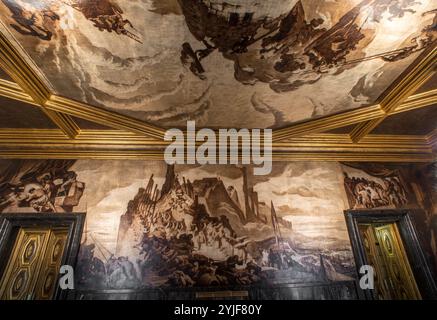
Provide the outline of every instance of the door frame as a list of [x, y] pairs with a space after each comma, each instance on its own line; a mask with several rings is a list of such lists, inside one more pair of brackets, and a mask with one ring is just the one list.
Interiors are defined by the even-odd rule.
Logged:
[[[359, 270], [362, 265], [368, 265], [368, 263], [364, 247], [358, 228], [358, 224], [363, 223], [396, 223], [414, 276], [421, 295], [423, 299], [437, 299], [437, 286], [430, 267], [423, 251], [412, 220], [415, 210], [411, 209], [389, 209], [379, 210], [362, 209], [358, 210], [348, 210], [344, 211], [347, 226], [354, 256], [358, 277], [360, 277]], [[357, 286], [363, 297], [369, 300], [376, 300], [374, 290], [363, 290]]]
[[[0, 214], [0, 279], [3, 277], [9, 258], [15, 242], [18, 231], [21, 227], [41, 228], [42, 227], [57, 228], [61, 227], [68, 228], [67, 242], [63, 254], [61, 265], [69, 265], [75, 268], [81, 240], [86, 213], [33, 213], [23, 214], [19, 214]], [[68, 294], [67, 290], [62, 290], [57, 284], [53, 297], [54, 300], [65, 299]], [[55, 280], [58, 282], [59, 278]]]

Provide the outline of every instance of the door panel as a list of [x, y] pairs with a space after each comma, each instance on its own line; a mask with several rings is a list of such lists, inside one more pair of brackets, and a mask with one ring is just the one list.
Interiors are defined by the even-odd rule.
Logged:
[[378, 240], [379, 246], [382, 252], [382, 257], [387, 268], [387, 276], [390, 282], [392, 283], [394, 299], [422, 299], [415, 280], [403, 245], [396, 224], [392, 223], [383, 226], [375, 227], [375, 232]]
[[386, 268], [383, 261], [380, 253], [377, 246], [375, 245], [377, 242], [376, 236], [372, 225], [366, 225], [360, 225], [359, 227], [364, 247], [369, 265], [373, 266], [375, 271], [374, 278], [374, 282], [376, 291], [376, 295], [378, 299], [385, 300], [394, 299], [391, 293], [394, 289], [389, 281], [388, 281]]
[[68, 234], [68, 229], [55, 229], [51, 230], [47, 229], [20, 228], [17, 235], [15, 242], [4, 273], [0, 282], [0, 299], [9, 300], [38, 299], [51, 299], [53, 295], [60, 266]]
[[51, 230], [50, 236], [45, 253], [41, 269], [36, 286], [35, 293], [35, 299], [40, 300], [48, 300], [52, 298], [57, 283], [57, 279], [59, 272], [66, 243], [67, 242], [68, 230]]
[[396, 223], [389, 223], [385, 224], [377, 223], [371, 224], [360, 224], [359, 228], [364, 248], [367, 258], [369, 264], [374, 267], [375, 273], [375, 281], [376, 297], [381, 300], [400, 299], [422, 299], [417, 285], [401, 238]]

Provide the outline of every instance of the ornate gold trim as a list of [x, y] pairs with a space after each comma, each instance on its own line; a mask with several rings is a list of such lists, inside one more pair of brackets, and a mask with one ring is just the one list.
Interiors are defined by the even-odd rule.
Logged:
[[[26, 52], [20, 47], [15, 46], [10, 40], [14, 37], [0, 21], [0, 65], [7, 74], [26, 92], [27, 92], [34, 102], [39, 105], [44, 113], [69, 137], [73, 138], [81, 131], [71, 117], [48, 110], [44, 105], [51, 95], [51, 89], [48, 83], [42, 80], [43, 76], [34, 71], [37, 69], [36, 65], [31, 65], [32, 60], [28, 57]], [[18, 44], [15, 40], [13, 41]]]
[[[309, 134], [316, 133], [341, 127], [360, 122], [367, 118], [376, 118], [384, 113], [376, 106], [370, 106], [333, 115], [317, 119], [310, 120], [285, 129], [275, 130], [273, 133], [273, 140], [277, 142], [305, 134]], [[51, 101], [47, 102], [48, 107], [72, 113], [74, 116], [95, 122], [93, 107], [72, 101], [68, 99], [55, 96], [51, 96]], [[402, 104], [396, 108], [391, 115], [409, 111], [437, 104], [437, 88], [423, 93], [412, 95]], [[12, 99], [38, 106], [29, 95], [24, 92], [17, 84], [0, 78], [0, 95]], [[147, 129], [143, 127], [144, 123], [140, 122], [139, 126], [128, 131], [135, 131], [144, 135], [153, 136], [158, 139], [162, 139], [164, 134], [164, 130], [159, 129], [152, 134]], [[110, 127], [114, 126], [113, 121], [120, 120], [106, 117], [106, 111], [98, 115], [103, 118], [104, 123]], [[131, 127], [126, 123], [116, 125], [120, 128]], [[62, 105], [69, 105], [64, 109]], [[103, 132], [108, 132], [112, 130], [104, 130]], [[87, 108], [91, 108], [88, 112]]]
[[426, 136], [426, 141], [427, 139], [428, 144], [435, 153], [437, 153], [437, 128], [431, 132], [431, 133]]
[[[160, 139], [163, 139], [165, 130], [154, 126], [149, 125], [141, 121], [114, 113], [92, 106], [69, 99], [53, 95], [44, 104], [46, 109], [60, 113], [64, 113], [93, 122], [96, 122], [113, 128], [125, 130]], [[36, 106], [41, 106], [33, 100], [31, 96], [24, 92], [17, 84], [7, 80], [0, 79], [0, 95], [12, 99], [27, 103]]]
[[366, 121], [357, 125], [349, 134], [354, 142], [358, 142], [364, 137], [371, 132], [389, 115], [412, 94], [416, 91], [428, 80], [435, 74], [437, 63], [437, 52], [436, 41], [429, 51], [423, 53], [419, 58], [420, 59], [419, 63], [413, 63], [413, 67], [405, 73], [401, 74], [397, 81], [395, 81], [395, 85], [390, 88], [381, 100], [380, 107], [384, 114], [380, 117]]
[[[0, 129], [0, 158], [62, 158], [93, 159], [155, 159], [162, 160], [164, 150], [168, 142], [124, 131], [114, 130], [83, 130], [73, 141], [67, 137], [59, 130], [53, 129], [36, 130], [32, 129]], [[293, 160], [356, 161], [428, 162], [434, 159], [430, 136], [367, 135], [359, 144], [353, 143], [348, 134], [314, 134], [305, 136], [293, 138], [283, 141], [273, 143], [273, 160]]]
[[[127, 131], [115, 130], [82, 130], [75, 140], [71, 140], [64, 136], [60, 130], [54, 129], [0, 129], [0, 144], [4, 145], [10, 143], [14, 145], [18, 143], [27, 143], [32, 144], [36, 142], [43, 143], [50, 145], [56, 143], [60, 143], [64, 145], [74, 145], [76, 146], [93, 144], [100, 145], [118, 145], [139, 146], [143, 145], [154, 146], [167, 146], [170, 142], [133, 133]], [[364, 138], [359, 144], [353, 143], [348, 134], [341, 134], [321, 133], [292, 138], [278, 142], [273, 142], [273, 149], [312, 146], [323, 147], [328, 146], [339, 147], [350, 146], [355, 148], [360, 147], [372, 147], [381, 145], [385, 148], [389, 146], [412, 146], [419, 147], [427, 145], [432, 134], [423, 136], [419, 135], [370, 135]]]
[[22, 102], [27, 103], [34, 106], [40, 107], [40, 105], [35, 102], [32, 98], [31, 96], [26, 93], [15, 83], [4, 79], [0, 79], [0, 95], [4, 97]]
[[[357, 123], [362, 121], [363, 117], [376, 117], [382, 114], [379, 110], [379, 106], [373, 106], [345, 112], [337, 115], [333, 115], [326, 117], [299, 124], [286, 129], [277, 130], [273, 132], [274, 140], [278, 142], [307, 133], [324, 131], [341, 127], [353, 123]], [[409, 111], [437, 104], [437, 89], [429, 91], [411, 96], [392, 113], [391, 115]], [[6, 80], [0, 79], [0, 95], [34, 105], [37, 105], [28, 94], [27, 94], [16, 84]], [[53, 96], [51, 99], [57, 103], [56, 110], [62, 109], [57, 105], [69, 105], [68, 109], [77, 117], [92, 121], [94, 113], [90, 114], [87, 110], [88, 106], [83, 104], [74, 110], [74, 106], [78, 106], [76, 102], [70, 103], [69, 99], [63, 98], [63, 103], [59, 102], [60, 97]], [[156, 138], [161, 139], [165, 131], [158, 131], [153, 134]], [[113, 122], [105, 117], [104, 121], [109, 126], [113, 126]], [[144, 130], [136, 130], [137, 128], [131, 130], [141, 132], [144, 136]], [[100, 131], [108, 133], [112, 131], [111, 130]], [[55, 102], [48, 102], [49, 107]], [[146, 135], [151, 136], [148, 130]], [[125, 125], [119, 125], [120, 128]], [[102, 117], [106, 115], [101, 114]]]
[[98, 123], [112, 127], [112, 128], [126, 130], [159, 139], [164, 139], [165, 130], [156, 126], [150, 125], [142, 121], [105, 110], [97, 107], [82, 103], [66, 98], [54, 95], [52, 95], [49, 100], [45, 103], [45, 107], [49, 110], [64, 113], [90, 121]]
[[437, 104], [437, 89], [433, 89], [422, 93], [415, 94], [409, 97], [401, 104], [396, 107], [388, 116], [392, 115], [410, 111], [424, 107], [433, 105]]
[[[63, 150], [46, 150], [32, 149], [20, 150], [12, 149], [10, 150], [0, 150], [0, 158], [7, 159], [74, 159], [115, 160], [119, 159], [128, 160], [163, 160], [163, 154], [159, 152], [151, 152], [131, 151], [121, 150], [109, 151]], [[415, 162], [426, 163], [432, 162], [436, 160], [435, 154], [416, 154], [394, 153], [387, 154], [377, 153], [372, 153], [362, 154], [351, 152], [282, 152], [280, 153], [273, 153], [273, 161], [337, 161], [370, 162], [384, 162], [411, 163]]]
[[[365, 118], [376, 118], [384, 113], [380, 110], [379, 106], [371, 106], [348, 111], [342, 113], [300, 123], [287, 128], [277, 130], [273, 131], [274, 141], [279, 141], [304, 134], [308, 134], [320, 132], [337, 128], [361, 122]], [[409, 111], [437, 104], [437, 88], [423, 93], [413, 95], [407, 98], [405, 102], [398, 106], [391, 114], [391, 115]], [[17, 84], [0, 78], [0, 95], [12, 99], [38, 106], [29, 95], [24, 92]], [[85, 118], [81, 112], [84, 108], [88, 108], [88, 105], [81, 104], [78, 109], [79, 111], [74, 111], [74, 106], [78, 106], [76, 101], [71, 102], [67, 99], [53, 96], [52, 98], [58, 104], [54, 107], [57, 111], [62, 109], [60, 99], [69, 106], [67, 109], [79, 118]], [[94, 122], [93, 114], [85, 113], [86, 120]], [[113, 123], [105, 117], [105, 124], [112, 127]], [[160, 130], [159, 136], [164, 135], [164, 130]], [[143, 133], [145, 131], [141, 129], [136, 131]], [[49, 102], [49, 107], [54, 102]]]
[[368, 119], [374, 119], [384, 114], [378, 105], [375, 106], [365, 107], [347, 111], [340, 113], [316, 119], [313, 119], [292, 125], [290, 127], [274, 130], [273, 135], [273, 140], [278, 141], [293, 137], [299, 136], [312, 133], [317, 133], [351, 125], [364, 121]]
[[[278, 141], [307, 134], [318, 133], [355, 124], [368, 120], [377, 119], [385, 115], [384, 112], [378, 104], [374, 106], [364, 107], [317, 119], [309, 120], [301, 123], [295, 124], [290, 127], [274, 130], [273, 135], [273, 140]], [[409, 97], [392, 112], [388, 116], [421, 108], [437, 104], [437, 88], [423, 93], [413, 95]]]

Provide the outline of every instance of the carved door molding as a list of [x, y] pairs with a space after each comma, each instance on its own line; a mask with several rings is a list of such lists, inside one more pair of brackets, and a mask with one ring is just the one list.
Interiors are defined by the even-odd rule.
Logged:
[[[58, 283], [59, 265], [70, 265], [74, 268], [76, 263], [85, 217], [84, 213], [70, 214], [49, 213], [35, 214], [0, 214], [0, 280], [7, 271], [17, 290], [9, 292], [10, 298], [17, 299], [46, 299], [50, 297], [54, 299], [64, 299], [68, 296], [66, 290], [60, 290], [59, 286], [52, 283]], [[22, 296], [26, 290], [22, 285], [33, 287], [34, 297]], [[31, 283], [25, 280], [36, 271], [42, 276]], [[16, 270], [7, 270], [9, 259], [13, 259]], [[22, 248], [20, 252], [13, 248]], [[46, 248], [42, 251], [38, 249]]]

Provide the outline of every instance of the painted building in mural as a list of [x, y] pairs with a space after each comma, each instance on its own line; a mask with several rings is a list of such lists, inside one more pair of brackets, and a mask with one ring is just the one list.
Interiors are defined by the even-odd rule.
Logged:
[[[86, 212], [86, 220], [76, 272], [78, 289], [84, 290], [164, 288], [232, 288], [245, 287], [270, 288], [293, 285], [319, 286], [352, 283], [358, 279], [343, 212], [350, 208], [415, 208], [427, 201], [431, 201], [427, 190], [412, 190], [418, 186], [407, 174], [415, 171], [408, 166], [391, 166], [313, 162], [276, 162], [270, 176], [253, 176], [250, 167], [230, 166], [169, 166], [162, 162], [132, 161], [84, 161], [31, 160], [9, 161], [1, 162], [0, 209], [2, 213], [45, 212]], [[424, 216], [415, 217], [429, 260], [435, 259], [435, 236], [428, 220], [430, 207], [424, 207]], [[341, 298], [356, 298], [355, 292], [345, 285], [339, 289]], [[324, 298], [318, 295], [309, 298]]]

